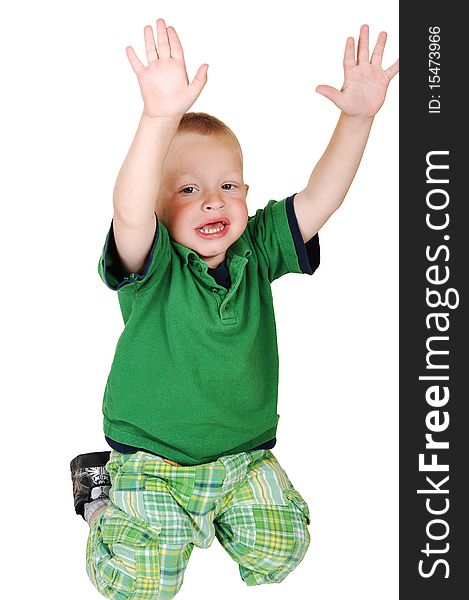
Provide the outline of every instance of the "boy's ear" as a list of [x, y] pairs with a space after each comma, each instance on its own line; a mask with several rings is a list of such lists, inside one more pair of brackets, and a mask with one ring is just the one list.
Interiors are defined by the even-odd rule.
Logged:
[[249, 189], [249, 185], [247, 184], [245, 184], [245, 190], [247, 196], [247, 194]]

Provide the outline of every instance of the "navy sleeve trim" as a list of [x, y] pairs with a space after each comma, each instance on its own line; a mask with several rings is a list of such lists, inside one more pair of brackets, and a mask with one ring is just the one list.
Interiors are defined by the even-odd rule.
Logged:
[[294, 208], [294, 198], [296, 194], [294, 194], [286, 199], [286, 207], [288, 220], [294, 241], [300, 267], [304, 273], [312, 275], [318, 267], [320, 263], [320, 253], [319, 236], [317, 232], [308, 242], [304, 243], [298, 224]]
[[[112, 220], [105, 247], [103, 263], [103, 270], [108, 286], [114, 290], [118, 290], [122, 287], [136, 280], [140, 280], [145, 278], [152, 262], [158, 239], [159, 231], [159, 221], [156, 216], [156, 228], [153, 242], [142, 269], [142, 273], [131, 273], [125, 268], [120, 259], [115, 241], [113, 226], [113, 220]], [[114, 285], [109, 279], [108, 275], [114, 277], [117, 283]]]

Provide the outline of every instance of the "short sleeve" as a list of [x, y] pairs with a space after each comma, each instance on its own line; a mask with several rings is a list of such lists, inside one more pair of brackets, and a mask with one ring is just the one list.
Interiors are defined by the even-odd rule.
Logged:
[[143, 267], [140, 273], [129, 273], [122, 263], [118, 254], [114, 236], [113, 221], [108, 232], [98, 265], [98, 273], [103, 282], [112, 290], [116, 291], [125, 288], [134, 288], [137, 290], [149, 287], [155, 279], [155, 273], [162, 270], [169, 263], [170, 251], [170, 244], [169, 235], [167, 230], [157, 217], [155, 235], [152, 244], [147, 256]]
[[[263, 209], [258, 209], [254, 216], [248, 218], [247, 228], [252, 242], [256, 250], [260, 267], [264, 267], [267, 271], [269, 281], [271, 282], [287, 273], [313, 273], [312, 264], [308, 262], [310, 269], [304, 270], [300, 264], [299, 255], [287, 212], [287, 198], [279, 201], [270, 200]], [[314, 254], [317, 241], [317, 249], [319, 251], [318, 238], [308, 246]], [[303, 267], [305, 267], [306, 256], [303, 256]], [[311, 262], [319, 261], [319, 255]], [[303, 252], [307, 254], [307, 249], [303, 246]]]
[[303, 273], [312, 275], [318, 267], [320, 263], [320, 256], [319, 233], [317, 233], [305, 243], [300, 231], [294, 207], [294, 199], [296, 194], [287, 198], [286, 203], [287, 216], [294, 241], [300, 267]]

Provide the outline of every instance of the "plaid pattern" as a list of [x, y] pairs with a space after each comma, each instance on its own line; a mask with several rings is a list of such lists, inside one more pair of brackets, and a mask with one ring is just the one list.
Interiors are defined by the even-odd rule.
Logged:
[[167, 600], [174, 597], [182, 585], [185, 569], [194, 546], [208, 548], [216, 536], [223, 547], [238, 564], [241, 577], [249, 585], [280, 582], [300, 563], [308, 547], [310, 538], [307, 526], [310, 522], [309, 509], [270, 450], [258, 450], [220, 457], [216, 462], [194, 466], [171, 465], [161, 457], [141, 451], [131, 454], [122, 454], [112, 449], [107, 468], [111, 477], [110, 502], [91, 525], [86, 552], [86, 565], [88, 576], [101, 594], [114, 600]]

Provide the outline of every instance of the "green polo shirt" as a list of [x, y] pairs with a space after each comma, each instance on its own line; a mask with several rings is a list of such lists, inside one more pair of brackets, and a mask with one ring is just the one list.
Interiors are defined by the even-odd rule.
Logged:
[[228, 291], [207, 272], [208, 266], [197, 253], [171, 239], [167, 228], [158, 220], [154, 240], [142, 274], [120, 275], [112, 225], [108, 233], [98, 266], [99, 276], [109, 288], [117, 291], [125, 326], [118, 340], [103, 398], [104, 434], [120, 443], [141, 448], [187, 465], [211, 462], [220, 456], [249, 450], [275, 437], [277, 425], [278, 355], [274, 309], [270, 283], [286, 273], [302, 273], [286, 210], [286, 199], [270, 201], [249, 218], [245, 231], [227, 250], [226, 261], [232, 283]]

